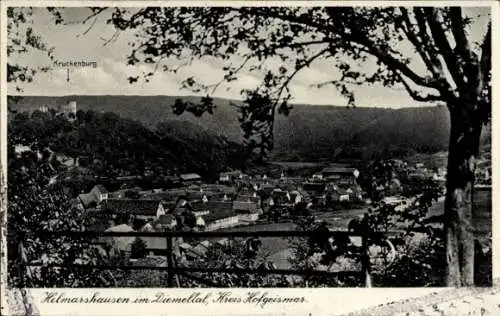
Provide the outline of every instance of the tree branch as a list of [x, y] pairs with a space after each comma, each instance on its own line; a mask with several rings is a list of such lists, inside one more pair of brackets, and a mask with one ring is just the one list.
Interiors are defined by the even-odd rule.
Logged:
[[449, 12], [451, 23], [451, 28], [456, 44], [456, 51], [460, 56], [464, 64], [465, 71], [467, 78], [468, 87], [477, 87], [481, 85], [481, 77], [478, 56], [471, 49], [469, 41], [466, 36], [464, 30], [466, 23], [462, 17], [462, 12], [460, 7], [451, 7]]
[[[419, 34], [410, 20], [409, 11], [404, 7], [400, 7], [402, 18], [401, 28], [410, 42], [411, 42], [421, 57], [427, 68], [436, 78], [440, 78], [445, 77], [441, 66], [439, 60], [430, 57], [430, 55], [425, 48], [430, 49], [433, 45], [427, 41], [430, 39], [424, 37], [425, 35], [425, 22], [423, 25], [419, 24]], [[417, 37], [420, 36], [420, 39]]]
[[208, 85], [206, 88], [212, 87], [211, 94], [214, 94], [220, 85], [225, 81], [231, 81], [232, 77], [232, 75], [235, 75], [243, 69], [253, 56], [254, 55], [248, 55], [246, 56], [245, 56], [244, 60], [240, 65], [235, 68], [231, 69], [232, 74], [226, 74], [223, 79], [216, 83], [211, 85]]
[[435, 43], [429, 34], [432, 34], [428, 27], [424, 11], [423, 13], [423, 8], [415, 7], [413, 10], [417, 23], [419, 30], [419, 35], [422, 43], [427, 49], [427, 54], [433, 65], [435, 66], [438, 73], [438, 79], [445, 89], [450, 90], [452, 89], [451, 85], [447, 82], [444, 72], [444, 65], [438, 57], [439, 53]]
[[424, 10], [426, 17], [428, 23], [430, 27], [434, 42], [438, 46], [439, 50], [443, 57], [446, 63], [448, 71], [449, 71], [456, 85], [459, 89], [463, 89], [465, 86], [465, 80], [462, 68], [460, 64], [456, 59], [454, 55], [453, 51], [447, 38], [445, 32], [443, 28], [444, 22], [442, 18], [441, 14], [438, 9], [430, 7], [425, 7]]
[[416, 84], [425, 87], [438, 89], [437, 81], [431, 77], [421, 77], [411, 69], [405, 64], [399, 60], [383, 52], [380, 48], [375, 46], [371, 41], [366, 38], [357, 40], [361, 45], [365, 46], [368, 50], [368, 52], [376, 57], [382, 62], [388, 66], [388, 68], [394, 71], [399, 71], [411, 80]]
[[444, 101], [443, 97], [439, 95], [428, 94], [424, 94], [411, 88], [410, 86], [404, 77], [400, 72], [396, 72], [397, 75], [406, 90], [413, 99], [417, 101], [424, 102], [429, 102]]
[[102, 8], [95, 9], [95, 11], [84, 19], [81, 23], [84, 24], [93, 17], [95, 17], [104, 11], [108, 9], [108, 7], [100, 7]]
[[294, 72], [289, 76], [282, 86], [279, 91], [278, 98], [279, 99], [283, 91], [288, 85], [298, 72], [304, 68], [305, 67], [310, 65], [311, 63], [322, 55], [329, 51], [329, 49], [325, 48], [305, 61], [301, 66], [297, 67], [296, 68]]
[[[437, 82], [429, 77], [421, 77], [401, 61], [388, 54], [384, 53], [372, 42], [367, 39], [365, 33], [356, 32], [354, 30], [350, 33], [342, 32], [338, 35], [349, 41], [363, 46], [367, 48], [369, 53], [377, 58], [393, 70], [399, 70], [406, 76], [412, 80], [412, 81], [421, 86], [431, 88], [437, 88]], [[300, 25], [316, 29], [316, 30], [324, 32], [326, 37], [332, 34], [332, 28], [330, 28], [326, 25], [312, 21], [305, 16], [292, 16], [280, 14], [268, 9], [266, 12], [258, 13], [250, 12], [256, 14], [264, 14], [265, 16]], [[333, 38], [329, 41], [336, 42]]]
[[449, 12], [451, 23], [451, 29], [455, 39], [456, 45], [457, 50], [466, 63], [470, 63], [476, 60], [477, 61], [475, 54], [471, 51], [470, 44], [465, 34], [464, 27], [465, 29], [465, 22], [462, 17], [462, 12], [460, 7], [451, 7]]

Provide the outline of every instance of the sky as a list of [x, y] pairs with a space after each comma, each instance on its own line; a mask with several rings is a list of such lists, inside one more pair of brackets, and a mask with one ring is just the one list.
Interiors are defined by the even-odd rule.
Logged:
[[[189, 76], [216, 81], [224, 75], [221, 62], [213, 59], [197, 60], [190, 66], [182, 68], [177, 74], [158, 72], [148, 84], [142, 81], [132, 84], [128, 82], [127, 77], [151, 71], [150, 65], [126, 66], [126, 57], [130, 50], [128, 44], [133, 38], [133, 34], [129, 32], [121, 33], [117, 40], [105, 46], [105, 41], [113, 36], [114, 28], [106, 24], [104, 18], [98, 19], [90, 30], [85, 33], [90, 23], [84, 24], [80, 23], [90, 12], [85, 8], [72, 8], [64, 10], [64, 17], [69, 21], [74, 22], [64, 25], [55, 25], [45, 8], [34, 8], [33, 27], [49, 46], [54, 46], [56, 61], [75, 61], [96, 62], [97, 68], [72, 68], [69, 73], [70, 81], [66, 82], [67, 68], [57, 67], [47, 73], [39, 74], [32, 83], [23, 85], [23, 95], [96, 95], [108, 94], [123, 95], [194, 95], [191, 91], [181, 89], [181, 81]], [[330, 66], [331, 61], [318, 60], [307, 69], [299, 73], [291, 83], [292, 103], [327, 105], [346, 105], [347, 101], [334, 87], [328, 86], [321, 88], [311, 87], [316, 83], [327, 81], [339, 73]], [[403, 88], [387, 88], [381, 85], [363, 85], [354, 90], [357, 106], [400, 108], [435, 104], [415, 102]], [[240, 99], [240, 89], [253, 88], [261, 82], [261, 78], [253, 73], [244, 72], [237, 81], [219, 87], [213, 96], [235, 99]], [[480, 18], [471, 26], [470, 35], [473, 40], [481, 41], [488, 19], [489, 8], [463, 8], [467, 15]], [[47, 57], [36, 52], [12, 57], [15, 61], [25, 65], [40, 65], [48, 62]], [[14, 85], [9, 84], [8, 94], [17, 94]], [[172, 63], [176, 61], [166, 61]]]

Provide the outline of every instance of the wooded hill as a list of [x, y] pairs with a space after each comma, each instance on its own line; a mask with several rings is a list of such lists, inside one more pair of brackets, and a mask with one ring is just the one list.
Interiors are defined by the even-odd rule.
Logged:
[[[12, 145], [22, 144], [38, 151], [48, 148], [54, 152], [78, 160], [80, 167], [87, 167], [96, 175], [103, 177], [113, 177], [142, 175], [149, 171], [157, 177], [172, 175], [184, 172], [196, 172], [210, 180], [216, 179], [219, 173], [230, 167], [239, 168], [241, 145], [201, 130], [187, 122], [178, 122], [172, 126], [165, 122], [158, 131], [153, 131], [143, 125], [138, 121], [123, 118], [113, 112], [101, 113], [79, 110], [73, 123], [63, 117], [41, 112], [21, 112], [13, 115], [8, 125], [9, 150], [13, 150]], [[178, 131], [190, 131], [187, 134]]]
[[[277, 121], [275, 125], [275, 147], [272, 158], [276, 160], [303, 161], [326, 161], [346, 158], [369, 159], [380, 156], [404, 156], [416, 153], [431, 153], [448, 150], [449, 119], [446, 107], [426, 107], [397, 109], [379, 108], [349, 108], [337, 106], [295, 105], [289, 116], [277, 115]], [[21, 98], [17, 104], [10, 105], [11, 109], [22, 111], [32, 111], [43, 105], [54, 108], [71, 100], [76, 100], [79, 110], [93, 110], [99, 112], [112, 112], [122, 117], [140, 120], [147, 128], [157, 129], [159, 123], [168, 121], [169, 132], [174, 134], [179, 133], [192, 140], [201, 137], [198, 133], [212, 134], [216, 137], [223, 136], [229, 141], [242, 142], [242, 134], [239, 124], [237, 106], [240, 102], [226, 99], [215, 98], [216, 108], [213, 115], [205, 114], [201, 117], [196, 117], [188, 112], [178, 116], [173, 113], [172, 106], [177, 98], [187, 101], [197, 102], [199, 97], [153, 96], [125, 96], [103, 95], [101, 96], [81, 96], [47, 97], [33, 96]], [[179, 121], [190, 122], [188, 126]]]

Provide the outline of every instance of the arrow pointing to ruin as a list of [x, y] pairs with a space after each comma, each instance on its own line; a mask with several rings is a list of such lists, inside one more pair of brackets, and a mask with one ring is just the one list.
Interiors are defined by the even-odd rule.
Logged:
[[71, 81], [70, 80], [69, 75], [69, 68], [67, 68], [67, 82]]

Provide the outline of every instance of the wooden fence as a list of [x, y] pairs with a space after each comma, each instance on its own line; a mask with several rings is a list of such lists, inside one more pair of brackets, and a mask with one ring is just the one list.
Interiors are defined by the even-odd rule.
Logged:
[[[26, 232], [19, 236], [19, 252], [21, 256], [21, 262], [19, 268], [22, 287], [30, 285], [25, 283], [27, 267], [47, 267], [51, 268], [60, 267], [79, 269], [124, 270], [152, 270], [167, 271], [167, 287], [175, 287], [174, 277], [178, 274], [189, 277], [188, 273], [198, 272], [244, 274], [253, 274], [270, 275], [274, 274], [283, 275], [291, 275], [314, 276], [318, 275], [335, 277], [350, 276], [359, 277], [361, 284], [371, 288], [370, 259], [368, 252], [369, 238], [379, 238], [387, 234], [381, 233], [361, 234], [343, 231], [330, 231], [326, 232], [310, 231], [282, 231], [252, 231], [230, 232], [180, 232], [176, 231], [160, 232], [95, 232], [91, 231], [79, 232], [68, 231], [64, 232], [41, 231], [35, 232]], [[248, 238], [253, 237], [318, 237], [322, 238], [337, 237], [360, 237], [362, 241], [361, 252], [361, 271], [337, 271], [333, 272], [321, 270], [273, 269], [266, 270], [247, 268], [210, 268], [188, 267], [179, 267], [174, 264], [173, 245], [173, 239], [178, 237], [189, 238], [211, 238], [224, 237], [231, 239], [238, 237]], [[64, 265], [29, 262], [25, 254], [24, 243], [27, 237], [57, 238], [63, 236], [75, 238], [88, 238], [94, 240], [104, 237], [153, 237], [166, 238], [166, 266], [115, 265], [99, 265], [77, 264]], [[216, 284], [208, 282], [208, 285], [215, 286]]]

